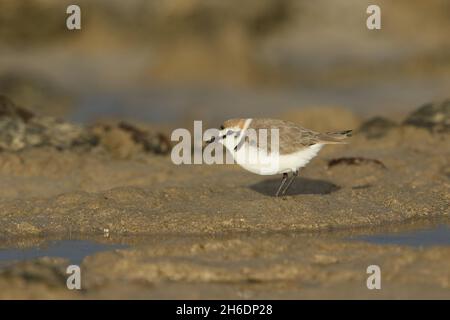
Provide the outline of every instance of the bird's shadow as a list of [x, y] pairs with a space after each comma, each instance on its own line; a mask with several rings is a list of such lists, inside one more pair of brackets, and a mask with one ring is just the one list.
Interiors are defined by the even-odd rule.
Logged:
[[[301, 177], [297, 177], [289, 189], [286, 193], [286, 195], [291, 195], [322, 194], [329, 194], [336, 191], [340, 189], [340, 187], [328, 181], [316, 179], [312, 179]], [[281, 179], [268, 179], [259, 182], [250, 186], [251, 189], [259, 193], [270, 196], [274, 196], [280, 184]]]

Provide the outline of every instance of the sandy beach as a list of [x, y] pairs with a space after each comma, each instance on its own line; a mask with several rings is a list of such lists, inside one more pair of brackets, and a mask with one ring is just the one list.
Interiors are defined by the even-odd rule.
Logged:
[[[415, 228], [435, 220], [448, 225], [449, 203], [449, 162], [448, 127], [423, 127], [412, 125], [395, 125], [383, 130], [367, 121], [355, 133], [348, 145], [328, 146], [308, 165], [285, 197], [273, 197], [280, 178], [253, 175], [236, 165], [174, 165], [169, 154], [158, 154], [143, 149], [130, 132], [116, 126], [116, 140], [96, 127], [81, 128], [101, 142], [89, 147], [75, 146], [59, 150], [49, 145], [0, 153], [1, 196], [0, 207], [0, 233], [4, 249], [19, 243], [22, 248], [45, 245], [51, 239], [93, 239], [97, 241], [128, 244], [127, 248], [91, 255], [82, 261], [83, 291], [75, 294], [56, 284], [63, 280], [67, 260], [55, 258], [44, 258], [7, 267], [0, 272], [0, 287], [14, 289], [0, 290], [3, 298], [63, 297], [88, 298], [315, 298], [448, 298], [450, 282], [450, 251], [449, 247], [412, 248], [407, 246], [370, 244], [349, 239], [352, 235], [370, 233], [373, 228], [404, 227], [413, 224]], [[383, 266], [386, 289], [374, 294], [365, 288], [366, 268], [371, 261]], [[116, 150], [131, 150], [125, 157]], [[125, 284], [128, 290], [117, 290]], [[444, 101], [442, 110], [449, 110]]]
[[[442, 299], [450, 299], [450, 74], [449, 7], [446, 1], [379, 0], [381, 19], [379, 30], [367, 26], [369, 1], [238, 0], [218, 1], [79, 0], [81, 29], [67, 29], [67, 2], [40, 0], [15, 0], [2, 3], [0, 13], [0, 299]], [[346, 145], [328, 145], [304, 168], [286, 196], [274, 197], [282, 176], [258, 176], [235, 165], [175, 165], [171, 157], [173, 130], [183, 128], [193, 131], [194, 121], [202, 121], [203, 129], [218, 128], [225, 120], [235, 118], [272, 118], [292, 121], [312, 130], [323, 132], [354, 130]], [[68, 290], [68, 265], [80, 266], [82, 290]], [[381, 289], [369, 289], [370, 265], [381, 269]]]

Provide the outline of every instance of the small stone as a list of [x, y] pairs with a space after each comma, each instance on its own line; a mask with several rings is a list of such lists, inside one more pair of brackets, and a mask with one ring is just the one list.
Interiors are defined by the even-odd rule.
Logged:
[[369, 139], [374, 139], [381, 138], [387, 134], [390, 130], [398, 126], [394, 121], [387, 119], [383, 117], [375, 117], [370, 119], [365, 122], [359, 127], [358, 132], [363, 134]]
[[441, 102], [433, 103], [429, 103], [421, 107], [412, 113], [404, 122], [405, 125], [410, 125], [418, 127], [422, 127], [434, 132], [450, 132], [450, 99]]

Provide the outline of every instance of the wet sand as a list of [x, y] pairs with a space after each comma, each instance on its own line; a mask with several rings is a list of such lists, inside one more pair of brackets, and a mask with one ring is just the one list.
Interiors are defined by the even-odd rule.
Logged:
[[[0, 157], [0, 240], [3, 248], [32, 246], [51, 238], [66, 239], [74, 234], [88, 239], [102, 238], [106, 231], [109, 239], [141, 237], [128, 248], [93, 254], [82, 261], [82, 292], [71, 292], [65, 286], [67, 259], [47, 258], [23, 262], [4, 268], [0, 273], [0, 298], [339, 298], [449, 298], [450, 280], [450, 250], [448, 246], [415, 247], [370, 244], [347, 238], [356, 231], [377, 227], [382, 230], [411, 223], [421, 224], [438, 218], [448, 223], [450, 152], [447, 133], [434, 133], [426, 129], [410, 126], [395, 126], [376, 139], [369, 139], [364, 132], [357, 132], [348, 145], [326, 147], [303, 171], [286, 197], [273, 197], [280, 178], [253, 175], [234, 165], [174, 165], [169, 156], [138, 152], [125, 157], [96, 148], [90, 151], [67, 150], [59, 151], [50, 147], [30, 148], [15, 152], [1, 152]], [[368, 290], [366, 286], [366, 267], [373, 263], [382, 267], [382, 290]], [[359, 157], [370, 160], [355, 163], [335, 161], [330, 167], [329, 161], [344, 157]]]
[[[448, 262], [450, 258], [448, 247], [437, 246], [424, 249], [393, 245], [380, 246], [345, 239], [344, 233], [311, 233], [307, 234], [288, 232], [264, 233], [253, 232], [249, 233], [230, 233], [213, 236], [197, 235], [160, 235], [132, 238], [97, 239], [102, 242], [121, 241], [131, 243], [131, 248], [94, 254], [84, 259], [81, 265], [83, 291], [71, 292], [64, 287], [66, 277], [65, 268], [72, 262], [56, 258], [47, 258], [19, 263], [3, 272], [0, 278], [0, 285], [9, 290], [2, 290], [1, 298], [81, 298], [196, 299], [281, 299], [338, 298], [362, 299], [399, 298], [428, 298], [447, 299], [449, 287]], [[382, 290], [367, 290], [367, 267], [374, 264], [379, 265], [382, 271]]]

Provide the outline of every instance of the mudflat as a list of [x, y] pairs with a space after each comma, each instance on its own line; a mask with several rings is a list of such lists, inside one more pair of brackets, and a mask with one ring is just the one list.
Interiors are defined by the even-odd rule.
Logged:
[[[446, 127], [437, 130], [415, 123], [384, 126], [372, 121], [361, 125], [348, 145], [328, 146], [303, 170], [286, 197], [273, 197], [281, 177], [254, 176], [235, 165], [173, 165], [169, 153], [157, 153], [133, 146], [139, 142], [130, 130], [114, 135], [100, 137], [101, 144], [91, 148], [56, 148], [50, 144], [0, 152], [0, 242], [3, 248], [44, 245], [47, 239], [77, 237], [129, 244], [128, 248], [93, 254], [82, 261], [82, 291], [70, 291], [65, 286], [67, 261], [59, 258], [44, 258], [7, 265], [0, 272], [0, 298], [265, 298], [449, 298], [450, 280], [450, 248], [446, 245], [418, 248], [395, 245], [378, 245], [348, 239], [353, 233], [376, 228], [401, 228], [412, 223], [415, 228], [436, 219], [448, 224], [449, 206], [450, 148]], [[383, 290], [368, 290], [366, 268], [373, 264], [379, 265], [383, 271]]]

